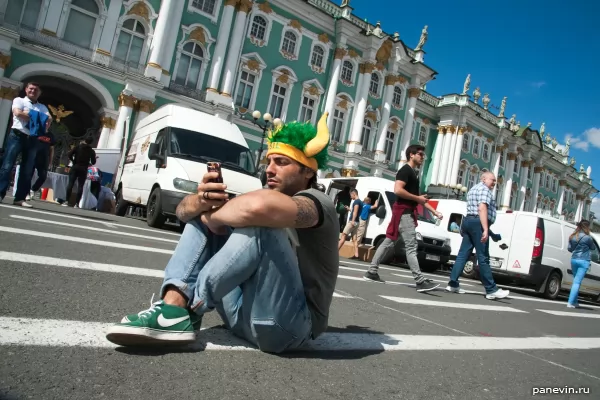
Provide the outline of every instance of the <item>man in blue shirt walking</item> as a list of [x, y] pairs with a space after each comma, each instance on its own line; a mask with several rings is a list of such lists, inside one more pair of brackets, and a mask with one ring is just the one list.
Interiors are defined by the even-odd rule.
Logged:
[[352, 189], [350, 192], [352, 202], [350, 207], [347, 208], [349, 212], [348, 221], [344, 229], [338, 245], [338, 250], [341, 250], [348, 236], [352, 238], [354, 249], [354, 256], [349, 259], [359, 259], [358, 248], [357, 235], [359, 227], [360, 216], [363, 208], [363, 204], [359, 197], [357, 189]]
[[494, 281], [489, 261], [489, 245], [490, 227], [496, 220], [496, 207], [492, 191], [496, 183], [496, 178], [492, 172], [484, 172], [481, 176], [481, 182], [473, 187], [467, 194], [467, 214], [463, 219], [461, 228], [462, 240], [461, 246], [451, 273], [450, 281], [445, 291], [456, 293], [466, 293], [460, 288], [458, 280], [470, 255], [475, 247], [478, 261], [480, 278], [486, 292], [486, 299], [501, 299], [509, 296], [509, 291], [498, 288]]

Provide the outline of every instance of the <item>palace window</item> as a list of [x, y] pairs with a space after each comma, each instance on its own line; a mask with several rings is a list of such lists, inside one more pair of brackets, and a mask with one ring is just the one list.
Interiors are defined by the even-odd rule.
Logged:
[[323, 68], [324, 57], [325, 51], [322, 46], [316, 45], [313, 49], [311, 57], [311, 66], [317, 68]]
[[521, 166], [521, 157], [519, 157], [515, 160], [514, 167], [514, 174], [519, 175], [520, 170]]
[[457, 183], [463, 185], [465, 184], [465, 178], [467, 171], [468, 165], [462, 162], [461, 162], [459, 167], [457, 179]]
[[115, 53], [115, 58], [135, 65], [140, 64], [145, 41], [145, 29], [141, 22], [133, 19], [130, 19], [124, 22], [119, 36]]
[[471, 170], [469, 173], [468, 181], [467, 186], [469, 191], [477, 182], [478, 172], [477, 170], [476, 170]]
[[499, 158], [499, 163], [500, 167], [505, 168], [505, 152], [503, 151], [501, 151], [499, 155], [500, 159]]
[[421, 124], [419, 130], [419, 135], [418, 139], [419, 143], [425, 145], [427, 142], [427, 128], [425, 125]]
[[315, 109], [315, 105], [316, 101], [315, 99], [307, 96], [303, 96], [301, 108], [300, 113], [299, 122], [313, 122], [313, 118]]
[[258, 15], [253, 18], [250, 35], [260, 40], [265, 40], [266, 34], [267, 24], [267, 20], [263, 17]]
[[509, 207], [512, 209], [515, 209], [516, 194], [516, 190], [512, 189], [511, 190], [509, 203]]
[[278, 84], [275, 84], [271, 95], [271, 102], [269, 112], [274, 118], [282, 118], [284, 105], [286, 98], [286, 91], [287, 93], [286, 87], [282, 86]]
[[557, 192], [558, 181], [555, 177], [555, 179], [553, 179], [552, 184], [552, 190], [553, 192]]
[[191, 0], [191, 7], [202, 12], [210, 15], [214, 15], [215, 13], [216, 0]]
[[545, 186], [546, 189], [550, 189], [550, 181], [551, 177], [548, 175], [546, 175], [546, 179]]
[[527, 177], [528, 180], [532, 180], [532, 172], [533, 168], [531, 167], [529, 167]]
[[235, 103], [236, 106], [241, 107], [247, 109], [251, 108], [251, 104], [255, 87], [257, 76], [247, 71], [242, 70], [240, 75], [240, 79], [238, 85]]
[[462, 146], [462, 151], [466, 153], [470, 152], [469, 151], [469, 142], [470, 138], [469, 135], [465, 134], [463, 135]]
[[202, 66], [204, 59], [204, 52], [202, 48], [198, 43], [192, 42], [188, 42], [183, 47], [179, 61], [175, 79], [175, 83], [194, 89], [197, 89], [201, 83], [200, 78], [202, 71]]
[[387, 130], [386, 134], [385, 151], [386, 156], [386, 160], [391, 161], [392, 159], [393, 154], [392, 153], [394, 148], [394, 144], [396, 133], [392, 131], [388, 130]]
[[378, 96], [379, 94], [380, 79], [378, 74], [376, 73], [372, 73], [371, 77], [369, 93], [373, 96]]
[[66, 26], [63, 35], [63, 39], [68, 42], [72, 43], [83, 48], [91, 48], [93, 38], [100, 11], [98, 5], [95, 0], [72, 0], [70, 4]]
[[39, 17], [40, 11], [42, 8], [42, 0], [9, 0], [5, 11], [4, 20], [7, 23], [21, 26], [32, 29], [36, 29]]
[[296, 54], [296, 50], [297, 38], [296, 34], [290, 31], [286, 31], [284, 35], [283, 41], [282, 43], [281, 50], [286, 53], [288, 53], [294, 55]]
[[482, 157], [485, 161], [489, 161], [490, 159], [490, 145], [486, 143], [485, 143], [483, 147]]
[[479, 158], [480, 154], [480, 140], [477, 138], [475, 138], [473, 142], [473, 144], [472, 155], [477, 158]]
[[333, 133], [332, 137], [332, 141], [338, 143], [343, 139], [343, 128], [344, 124], [345, 112], [339, 109], [335, 109], [333, 117], [332, 133]]
[[354, 65], [349, 61], [344, 61], [343, 63], [341, 75], [341, 79], [344, 81], [348, 82], [352, 82], [354, 67]]
[[370, 145], [373, 126], [371, 121], [369, 119], [365, 119], [364, 121], [361, 138], [361, 143], [363, 147], [364, 150], [369, 150], [369, 145]]
[[403, 93], [401, 88], [397, 86], [394, 89], [392, 103], [394, 107], [401, 108], [402, 106], [402, 101]]

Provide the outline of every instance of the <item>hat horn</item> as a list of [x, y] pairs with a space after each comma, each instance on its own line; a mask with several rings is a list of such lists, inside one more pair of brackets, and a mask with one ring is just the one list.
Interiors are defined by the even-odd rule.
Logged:
[[307, 143], [305, 147], [304, 152], [307, 157], [313, 157], [324, 149], [329, 143], [329, 132], [327, 124], [327, 118], [329, 114], [328, 112], [325, 112], [320, 119], [317, 126], [317, 133], [315, 137]]

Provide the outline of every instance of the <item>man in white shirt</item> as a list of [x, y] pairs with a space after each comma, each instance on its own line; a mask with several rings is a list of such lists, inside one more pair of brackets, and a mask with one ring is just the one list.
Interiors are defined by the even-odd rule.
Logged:
[[17, 185], [17, 190], [13, 204], [31, 208], [25, 199], [30, 190], [37, 148], [37, 132], [30, 132], [31, 121], [30, 111], [34, 110], [43, 115], [44, 126], [40, 128], [43, 132], [47, 131], [52, 121], [52, 118], [46, 106], [37, 101], [42, 93], [39, 84], [35, 82], [29, 82], [25, 88], [26, 96], [22, 98], [18, 97], [14, 99], [12, 107], [13, 115], [13, 121], [10, 133], [6, 141], [0, 173], [0, 203], [5, 196], [10, 182], [12, 169], [19, 154], [21, 154], [21, 163]]

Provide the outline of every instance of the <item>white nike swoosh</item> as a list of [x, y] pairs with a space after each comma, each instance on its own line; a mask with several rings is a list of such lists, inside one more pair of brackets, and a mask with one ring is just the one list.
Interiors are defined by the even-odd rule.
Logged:
[[189, 316], [186, 316], [178, 318], [166, 319], [161, 313], [157, 319], [158, 324], [162, 327], [163, 327], [167, 328], [189, 319]]

